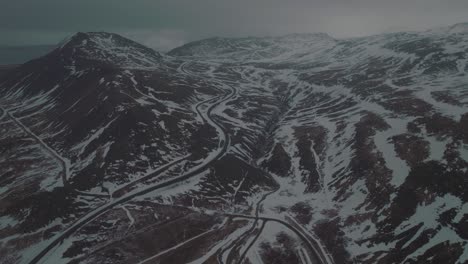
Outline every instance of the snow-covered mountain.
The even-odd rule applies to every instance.
[[[287,59],[291,56],[298,58],[302,55],[309,55],[315,51],[322,51],[329,46],[333,46],[336,41],[327,34],[319,33],[317,34],[294,34],[278,37],[265,37],[259,38],[255,37],[239,38],[212,38],[189,43],[178,48],[171,50],[168,54],[172,56],[182,57],[186,56],[203,60],[209,59],[218,61],[247,62],[251,62],[263,60],[267,61],[274,60],[283,60]]]
[[[341,40],[322,34],[296,34],[278,37],[214,38],[189,43],[164,55],[115,34],[103,33],[79,33],[62,43],[52,53],[12,70],[0,77],[0,202],[0,260],[5,263],[468,263],[468,257],[468,33],[465,23],[422,32],[404,32]]]

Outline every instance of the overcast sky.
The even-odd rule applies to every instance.
[[[165,1],[151,0],[0,0],[0,45],[55,44],[65,37],[78,31],[109,31],[125,35],[154,48],[164,51],[192,40],[215,36],[281,35],[289,33],[324,32],[338,38],[369,35],[384,32],[411,30],[420,30],[463,22],[468,22],[468,0],[230,0],[169,0]]]

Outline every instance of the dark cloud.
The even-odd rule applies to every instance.
[[[468,2],[464,0],[385,0],[234,0],[229,1],[219,0],[100,0],[18,0],[12,1],[0,0],[0,32],[2,36],[0,44],[34,44],[55,43],[67,35],[77,31],[110,31],[124,34],[144,43],[159,48],[166,49],[187,41],[207,37],[216,36],[276,35],[297,32],[326,32],[336,37],[346,37],[368,35],[381,32],[403,30],[418,30],[468,21]]]

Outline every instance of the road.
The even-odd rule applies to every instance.
[[[252,225],[252,228],[247,231],[244,235],[235,240],[231,246],[223,250],[218,257],[218,262],[223,263],[221,258],[224,253],[232,248],[235,249],[241,247],[243,242],[257,229],[257,225],[259,221],[263,221],[256,235],[241,255],[236,264],[242,264],[248,252],[256,242],[260,236],[267,222],[272,221],[276,222],[288,228],[298,235],[301,239],[305,241],[308,246],[308,251],[314,258],[313,264],[317,263],[330,264],[334,263],[333,259],[318,239],[309,234],[309,232],[299,225],[292,225],[281,219],[264,217],[259,216],[263,201],[270,195],[277,191],[278,189],[265,194],[257,203],[255,213],[255,217],[243,215],[246,218],[250,218],[255,220]],[[226,263],[233,263],[235,256],[233,256],[229,253]],[[186,72],[185,68],[188,63],[184,63],[180,67],[182,71]],[[297,224],[293,218],[288,217],[289,221]],[[257,164],[252,163],[251,166],[257,167]],[[307,259],[310,261],[310,257]]]
[[[7,115],[11,120],[30,136],[34,138],[46,151],[48,153],[58,161],[61,166],[62,166],[63,170],[61,174],[63,184],[66,188],[68,185],[68,180],[70,173],[70,165],[69,167],[70,162],[61,156],[40,138],[20,121],[15,117],[8,111],[3,108],[0,108],[2,110],[3,114],[3,115]]]
[[[159,168],[155,171],[134,181],[127,184],[112,192],[111,197],[112,198],[118,198],[129,192],[131,187],[132,187],[139,183],[143,182],[156,176],[166,171],[175,165],[185,160],[191,156],[192,155],[189,155],[182,157],[175,160]],[[198,115],[202,120],[205,124],[207,121],[200,109],[201,106],[212,101],[218,100],[223,97],[221,96],[222,97],[217,97],[208,99],[200,102],[196,104],[195,108]]]
[[[221,104],[233,98],[237,93],[237,89],[229,85],[231,91],[228,95],[213,98],[197,104],[196,110],[201,117],[203,121],[214,127],[219,133],[219,142],[220,147],[215,155],[211,155],[201,164],[191,169],[191,170],[180,176],[128,193],[121,197],[97,208],[88,213],[57,236],[28,263],[33,264],[40,263],[46,256],[51,251],[81,228],[107,212],[113,208],[126,203],[137,197],[147,194],[156,190],[174,185],[187,180],[205,171],[214,162],[218,160],[226,153],[230,143],[227,133],[221,124],[212,117],[212,113],[215,108]],[[317,245],[317,241],[313,240],[304,230],[298,228],[284,220],[259,215],[261,204],[273,191],[264,195],[257,204],[255,216],[219,212],[227,216],[250,219],[254,219],[256,223],[263,220],[260,232],[268,221],[276,222],[284,226],[296,234],[306,245],[313,259],[317,260],[318,264],[333,264],[327,256],[323,256],[323,250]],[[208,108],[204,114],[199,108],[205,103],[208,103],[214,101]],[[240,264],[250,248],[254,244],[251,244],[241,256]],[[184,69],[185,64],[180,67],[185,74],[192,75]],[[168,164],[167,166],[159,170],[167,170],[172,164]],[[252,232],[256,225],[254,224]],[[147,175],[149,177],[154,175]],[[259,233],[256,238],[260,235]]]
[[[260,217],[260,212],[262,205],[263,201],[265,201],[268,196],[276,192],[279,189],[275,189],[275,190],[269,192],[263,195],[261,199],[258,201],[257,206],[255,212],[255,219],[254,224],[252,228],[252,232],[254,230],[257,223],[262,220]],[[246,256],[249,251],[256,242],[263,231],[264,228],[267,222],[268,221],[263,221],[263,222],[258,233],[254,239],[251,242],[246,249],[241,255],[237,263],[242,264],[242,263]]]
[[[321,258],[320,253],[314,245],[308,238],[307,234],[304,234],[303,231],[299,230],[295,227],[289,223],[281,219],[269,217],[261,216],[254,216],[239,214],[224,214],[227,216],[242,218],[249,219],[260,220],[264,221],[262,227],[269,221],[278,223],[290,230],[298,236],[306,245],[310,254],[317,263],[309,263],[312,264],[332,264]],[[260,231],[264,230],[262,228]]]
[[[242,263],[249,250],[253,246],[263,230],[264,227],[268,221],[276,222],[286,227],[296,234],[300,239],[304,241],[307,246],[308,250],[307,250],[311,256],[309,259],[313,259],[316,261],[312,264],[316,264],[315,262],[322,264],[332,264],[334,263],[333,259],[326,251],[324,246],[322,246],[319,240],[314,238],[305,230],[291,224],[284,220],[270,217],[262,217],[259,215],[262,202],[270,195],[277,191],[275,190],[266,194],[258,201],[256,209],[255,216],[239,215],[234,216],[247,218],[255,220],[251,228],[243,235],[234,241],[232,245],[222,251],[220,255],[218,255],[218,261],[222,262],[221,258],[224,252],[225,252],[232,248],[240,248],[240,244],[250,235],[254,232],[259,221],[262,221],[262,224],[257,235],[241,255],[237,263]],[[186,69],[190,62],[183,62],[178,69],[182,73],[191,76],[197,76]],[[229,261],[233,260],[233,256],[228,256],[228,260],[227,263],[232,263]],[[222,214],[224,213],[220,212],[218,213]],[[231,87],[232,89],[237,90]]]
[[[268,196],[277,191],[275,190],[265,194],[258,202],[254,216],[242,214],[233,214],[221,212],[216,212],[226,216],[249,219],[253,219],[254,221],[251,229],[247,231],[245,235],[244,235],[234,242],[232,246],[224,250],[221,254],[230,248],[234,247],[255,231],[258,221],[262,221],[262,224],[257,234],[237,261],[237,264],[242,264],[248,252],[258,239],[263,231],[265,226],[268,221],[279,223],[297,235],[307,245],[309,253],[316,262],[308,263],[311,264],[334,264],[333,260],[322,246],[317,239],[312,239],[306,230],[294,224],[291,224],[284,220],[277,218],[262,216],[260,214],[261,204]],[[228,256],[227,263],[231,263],[232,257]],[[217,261],[221,261],[219,257]],[[293,219],[289,220],[293,222]]]
[[[334,264],[333,258],[326,251],[320,244],[321,243],[314,238],[305,230],[293,219],[286,215],[284,217],[286,220],[269,216],[252,215],[231,213],[227,213],[222,211],[210,210],[201,210],[201,212],[207,213],[210,215],[216,214],[226,216],[226,217],[247,219],[257,221],[262,221],[262,225],[259,230],[262,231],[267,222],[275,222],[283,226],[291,231],[299,237],[305,244],[310,255],[309,258],[313,260],[311,264]],[[193,207],[187,207],[179,205],[172,205],[170,206],[181,208],[193,210]],[[218,262],[223,263],[222,260],[219,262],[221,258],[218,258]],[[261,232],[256,234],[257,239]],[[237,262],[242,264],[242,259]],[[237,240],[233,242],[233,243],[237,243]],[[161,255],[159,252],[158,254],[155,255]],[[166,204],[160,204],[163,205],[168,205]],[[232,263],[228,261],[227,263]],[[164,253],[168,253],[168,251]]]
[[[259,217],[260,212],[263,202],[268,196],[277,191],[277,189],[269,192],[263,195],[261,199],[257,202],[255,212],[255,220],[252,224],[252,227],[241,236],[237,239],[228,247],[222,250],[218,257],[218,262],[223,263],[222,257],[225,253],[229,251],[226,260],[227,263],[234,263],[235,255],[230,254],[233,252],[237,252],[236,249],[240,249],[243,246],[244,240],[248,238],[252,234],[253,234],[256,229],[258,222],[262,221]],[[242,253],[237,261],[238,264],[242,263],[248,252],[255,243],[258,238],[262,232],[263,229],[266,223],[264,220],[259,231],[256,236],[248,246],[244,252]]]
[[[190,171],[178,177],[170,179],[130,193],[125,196],[97,208],[93,210],[81,218],[63,232],[57,236],[28,263],[33,264],[39,263],[50,251],[60,244],[67,238],[71,236],[75,232],[88,223],[92,221],[116,206],[126,203],[137,197],[144,195],[156,190],[170,186],[189,179],[203,172],[215,161],[221,158],[225,154],[230,143],[226,133],[222,126],[215,120],[211,118],[211,113],[215,108],[218,105],[230,99],[235,96],[236,91],[233,87],[230,93],[221,100],[214,102],[207,110],[206,115],[202,118],[217,129],[216,130],[222,133],[220,136],[221,147],[216,155],[208,159],[202,164],[194,168]]]
[[[64,187],[68,187],[69,185],[68,178],[69,180],[71,172],[70,169],[70,162],[60,155],[41,139],[17,118],[11,113],[3,108],[0,107],[1,112],[2,110],[2,115],[0,116],[0,120],[5,116],[7,116],[17,125],[30,136],[34,138],[42,147],[50,155],[57,160],[62,168],[62,172],[60,173]],[[81,195],[94,197],[99,198],[108,198],[108,195],[102,194],[98,194],[88,193],[76,190],[72,190],[76,193]]]
[[[131,187],[132,187],[140,183],[157,176],[166,171],[175,165],[188,158],[190,156],[185,156],[181,158],[179,158],[169,163],[164,165],[153,172],[127,184],[119,188],[112,192],[111,197],[113,199],[122,197],[122,196],[131,191]]]
[[[286,214],[285,218],[288,222],[304,235],[313,247],[315,252],[316,252],[321,262],[322,263],[333,264],[335,263],[333,258],[324,245],[321,244],[320,240],[316,237],[312,235],[304,229],[304,227],[298,223],[297,222],[294,218]]]
[[[257,219],[265,221],[270,221],[278,223],[284,226],[296,234],[299,238],[305,242],[308,248],[313,255],[316,260],[320,264],[334,264],[333,259],[329,255],[329,254],[325,252],[320,244],[318,244],[316,240],[311,238],[309,234],[300,228],[299,228],[294,224],[292,224],[282,219],[263,216],[252,216],[240,214],[224,214],[229,216],[250,219]]]

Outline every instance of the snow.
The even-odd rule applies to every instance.
[[[74,244],[72,243],[83,240],[83,237],[76,236],[71,239],[66,240],[62,242],[62,244],[58,247],[57,247],[47,254],[43,259],[43,261],[39,262],[40,264],[53,263],[66,263],[72,259],[64,257],[64,254],[67,250],[69,248]]]
[[[83,52],[79,56],[94,60],[110,61],[121,67],[128,69],[154,69],[158,67],[160,63],[161,55],[149,49],[143,49],[137,46],[131,45],[122,45],[121,42],[120,36],[107,33],[95,32],[97,33],[80,33],[86,35],[86,40],[78,44],[70,44],[74,53],[72,57],[78,56],[76,52],[78,49]],[[73,35],[69,40],[64,43],[61,48],[63,48],[74,39]]]
[[[393,175],[391,183],[395,186],[400,186],[404,182],[410,171],[410,168],[405,161],[398,157],[393,144],[390,142],[392,137],[406,132],[406,126],[412,120],[404,119],[400,119],[386,118],[385,121],[389,124],[391,128],[381,132],[377,132],[374,138],[374,143],[376,144],[377,148],[383,156],[386,164],[386,167],[392,170]]]
[[[13,227],[20,223],[19,222],[19,221],[10,216],[6,215],[0,217],[0,228],[3,229],[10,227]]]
[[[77,155],[80,156],[82,155],[90,143],[99,138],[109,127],[117,118],[117,117],[108,122],[107,124],[100,128],[96,130],[91,132],[92,134],[89,135],[87,139],[86,139],[80,143],[71,148],[72,151],[76,150],[80,150],[79,151]]]
[[[34,244],[33,244],[28,247],[21,252],[21,258],[20,263],[29,263],[39,252],[43,247],[47,246],[47,244],[53,239],[46,239]],[[54,251],[54,252],[49,253],[47,257],[53,260],[51,263],[62,263],[63,261],[61,254],[62,252],[58,252]],[[62,224],[61,220],[57,219],[56,219],[48,225],[36,231],[37,233],[43,232],[48,228],[55,226],[62,225]],[[65,245],[71,245],[71,243],[67,244]]]
[[[446,149],[447,144],[448,144],[450,139],[446,138],[447,139],[439,140],[437,137],[433,136],[426,136],[425,138],[430,144],[430,154],[427,160],[434,160],[439,161],[443,159],[444,153]]]
[[[458,151],[459,149],[460,156],[464,161],[468,162],[468,145],[464,144],[463,144],[459,147]]]
[[[48,176],[40,182],[40,186],[41,190],[48,191],[52,191],[54,188],[59,187],[60,180],[61,180],[59,176],[61,171],[61,168],[57,168],[54,170],[49,170],[47,174]],[[53,175],[56,175],[56,177],[53,177]]]
[[[285,233],[297,239],[298,239],[297,236],[288,229],[287,229],[281,224],[276,222],[270,221],[268,221],[265,226],[259,238],[256,243],[256,245],[258,245],[263,242],[268,242],[274,244],[277,240],[277,235],[281,233]]]
[[[462,115],[467,112],[467,108],[465,107],[449,104],[438,101],[434,99],[431,93],[438,91],[446,91],[446,87],[452,85],[449,81],[441,83],[444,86],[438,87],[424,86],[424,88],[420,89],[416,94],[419,98],[427,102],[435,108],[436,108],[438,112],[444,115],[451,117],[455,120],[459,120]]]
[[[158,122],[158,123],[163,130],[166,130],[165,122],[161,120],[161,121]]]
[[[130,222],[129,221],[129,226],[128,228],[132,227],[134,225],[135,221],[135,220],[132,215],[129,209],[127,209],[125,205],[123,205],[119,207],[122,208],[125,212]]]
[[[403,247],[408,246],[413,241],[426,229],[438,230],[435,236],[432,237],[429,242],[425,244],[408,256],[407,259],[411,259],[421,255],[428,249],[443,242],[448,241],[451,243],[455,243],[460,242],[465,243],[465,240],[461,238],[449,227],[440,226],[439,222],[433,216],[450,209],[455,208],[461,211],[464,206],[463,202],[457,197],[448,194],[442,197],[437,197],[433,203],[424,205],[419,205],[415,213],[407,220],[402,223],[395,231],[395,235],[400,234],[412,227],[422,222],[423,227],[419,229],[418,233],[414,235],[412,239],[407,242]]]
[[[370,237],[376,234],[377,230],[374,223],[369,220],[367,220],[362,223],[355,225],[345,227],[343,231],[349,239],[346,249],[354,255],[358,255],[370,253],[375,252],[388,250],[389,245],[374,245],[370,242],[360,243],[356,243]]]

